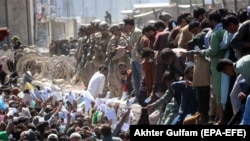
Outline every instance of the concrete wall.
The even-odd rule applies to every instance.
[[[1,16],[0,21],[0,27],[6,27],[7,26],[6,19],[7,21],[6,16],[6,12],[5,12],[7,8],[6,7],[6,0],[0,0],[0,18]],[[0,47],[4,44],[8,42],[8,39],[3,40],[5,41],[0,42]]]
[[[52,40],[59,40],[66,39],[65,26],[65,22],[59,21],[55,21],[51,20],[53,21],[49,21],[49,35],[51,39],[50,38],[50,42]]]
[[[65,29],[66,39],[69,39],[70,36],[74,37],[72,38],[77,38],[77,23],[76,19],[69,19],[71,20],[67,20],[65,23]]]
[[[12,36],[16,35],[20,37],[24,45],[33,45],[34,33],[34,5],[33,0],[0,0],[0,17],[1,15],[0,22],[0,26],[7,26],[10,30],[10,34],[8,38],[3,42],[1,42],[1,44],[5,43],[9,43],[10,40]]]

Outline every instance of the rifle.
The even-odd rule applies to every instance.
[[[106,57],[104,64],[106,65],[110,64],[113,57],[115,56],[116,52],[114,51],[113,50],[107,59]],[[116,45],[111,45],[114,46]]]

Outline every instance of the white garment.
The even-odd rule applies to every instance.
[[[241,105],[241,101],[239,100],[238,95],[241,90],[240,87],[239,82],[244,79],[242,75],[241,74],[239,75],[238,76],[235,82],[232,90],[231,91],[230,96],[232,107],[234,114],[236,114],[238,110],[239,110]]]
[[[102,94],[103,92],[105,81],[106,77],[105,79],[105,75],[98,71],[98,72],[95,73],[91,78],[88,85],[87,91],[95,98],[99,96],[99,94]]]

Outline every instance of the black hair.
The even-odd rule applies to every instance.
[[[62,141],[69,141],[69,137],[67,135],[63,134],[59,134],[59,140]]]
[[[220,23],[222,19],[222,18],[221,14],[217,11],[215,10],[211,10],[213,11],[209,12],[208,17],[209,21],[215,21],[216,23]]]
[[[43,138],[48,138],[49,135],[53,133],[52,132],[51,130],[46,130],[48,131],[45,131],[43,135],[45,137]]]
[[[108,70],[108,66],[107,66],[103,64],[99,67],[99,71],[102,71],[100,72],[107,70]]]
[[[152,54],[154,54],[154,50],[148,47],[146,47],[142,49],[142,54],[141,58],[145,58],[151,55]]]
[[[185,19],[185,20],[188,25],[192,20],[193,22],[193,18],[194,19],[192,15],[188,15]]]
[[[193,66],[189,65],[190,66],[186,66],[184,72],[184,74],[188,74],[190,71],[190,70],[194,68]]]
[[[197,7],[193,9],[193,14],[194,18],[198,19],[198,17],[206,13],[206,10],[204,8],[200,7]]]
[[[239,19],[240,23],[242,23],[247,20],[249,19],[247,9],[245,8],[241,8],[237,13],[237,18]]]
[[[101,128],[101,132],[104,137],[107,136],[111,136],[112,132],[112,130],[110,126],[106,124],[104,124]]]
[[[221,17],[224,17],[229,13],[227,8],[222,8],[218,9],[219,14],[220,12]]]
[[[169,48],[165,48],[161,51],[160,55],[162,60],[167,60],[176,55],[175,52],[174,52]]]
[[[125,18],[124,20],[123,18],[124,25],[128,25],[126,24],[134,26],[135,24],[135,22],[133,18]]]
[[[193,29],[198,27],[199,29],[200,25],[200,22],[198,20],[194,20],[190,22],[188,28],[189,31],[193,30]]]
[[[233,62],[229,59],[220,59],[217,63],[216,68],[218,72],[220,72],[224,71],[226,66],[233,66]]]
[[[203,19],[200,23],[201,30],[202,29],[207,28],[211,27],[210,26],[208,19],[206,18],[207,19]]]
[[[143,33],[147,32],[152,31],[156,32],[156,29],[154,25],[150,24],[146,24],[144,27],[144,29]]]
[[[154,25],[156,29],[157,30],[161,28],[165,29],[166,27],[165,23],[161,20],[159,20],[155,22]]]
[[[231,14],[226,16],[222,19],[222,25],[224,29],[228,26],[229,26],[230,23],[234,23],[232,24],[238,25],[239,23],[239,21],[237,17]]]

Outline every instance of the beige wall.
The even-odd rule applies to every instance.
[[[61,40],[66,38],[65,27],[65,22],[59,21],[55,21],[51,20],[53,21],[49,21],[49,35],[51,39],[49,40]]]
[[[77,23],[76,19],[69,19],[71,20],[67,20],[65,23],[65,29],[66,39],[69,39],[70,36],[74,37],[72,38],[77,38]]]
[[[8,26],[8,27],[10,30],[10,34],[8,38],[3,42],[8,42],[12,36],[16,35],[20,37],[22,40],[23,44],[28,45],[33,45],[34,31],[34,15],[33,4],[33,0],[0,0],[0,17],[1,15],[0,22],[0,26]],[[7,11],[7,15],[6,13]]]

